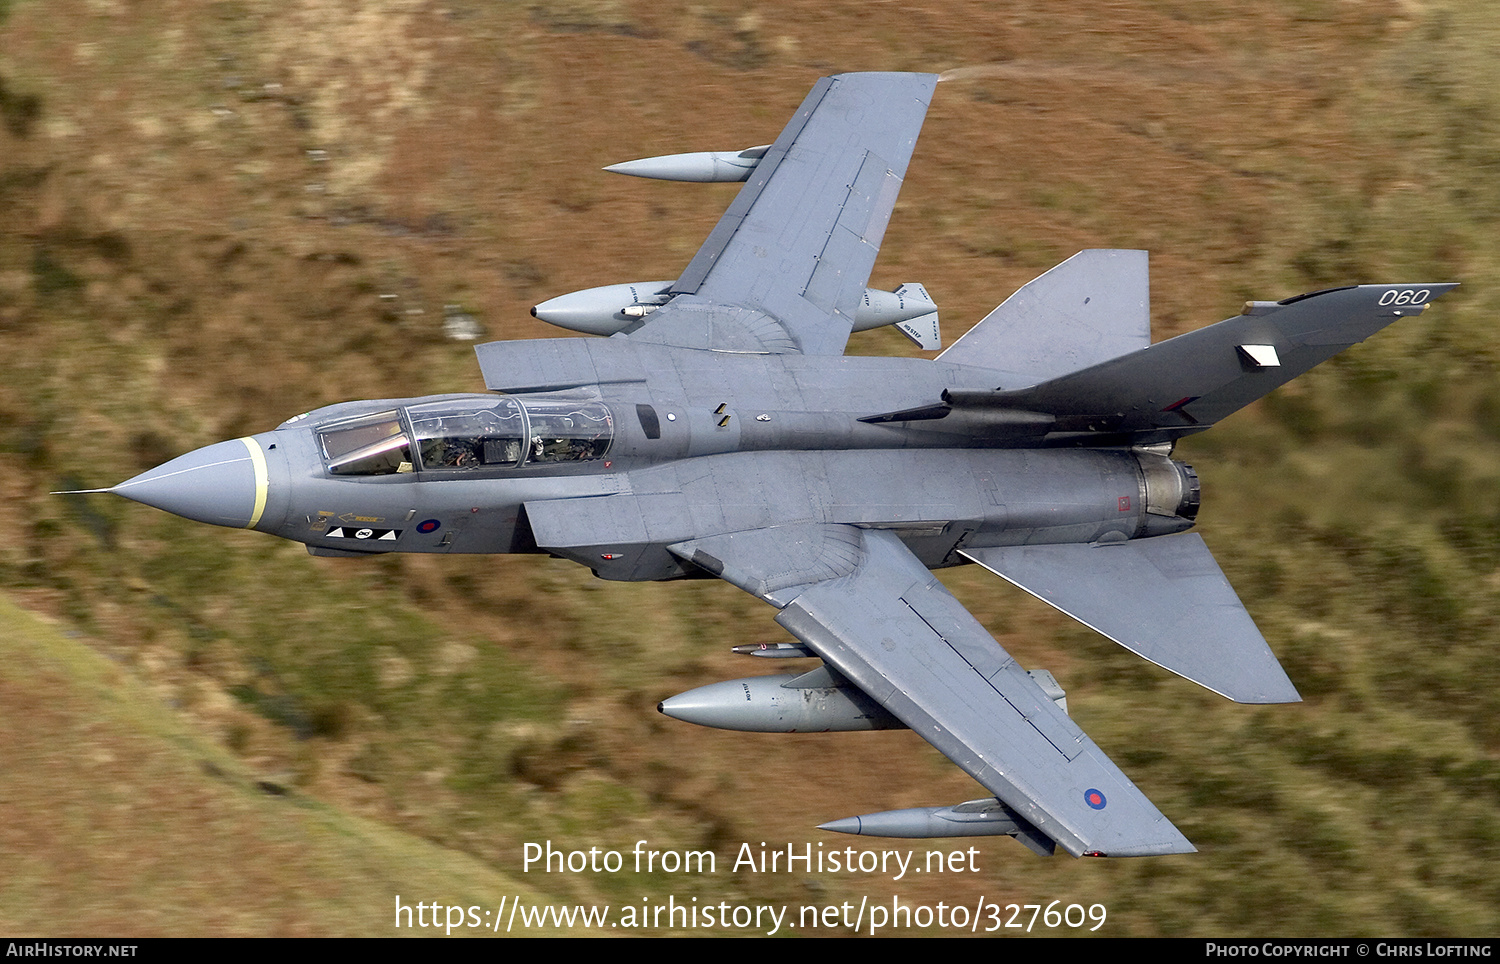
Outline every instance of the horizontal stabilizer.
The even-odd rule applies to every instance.
[[[1005,389],[1018,389],[1047,381],[1150,345],[1148,253],[1144,250],[1085,249],[1022,287],[941,355],[939,360],[996,370]]]
[[[1146,659],[1239,703],[1295,703],[1301,698],[1198,534],[1179,534],[1110,545],[1045,545],[968,549],[962,554]]]

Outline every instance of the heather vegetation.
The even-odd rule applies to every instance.
[[[872,899],[1105,903],[1108,935],[1494,935],[1500,922],[1500,341],[1491,321],[1500,313],[1500,23],[1479,0],[885,4],[845,3],[422,2],[10,0],[0,3],[0,517],[0,621],[0,761],[0,838],[0,928],[10,933],[389,933],[392,895],[468,904],[518,892],[616,904],[663,899],[827,904]],[[843,815],[978,797],[979,788],[909,733],[781,737],[704,732],[657,716],[656,701],[697,684],[765,671],[727,653],[730,644],[783,638],[767,608],[724,584],[617,586],[545,557],[318,559],[260,534],[205,528],[111,497],[50,498],[50,490],[111,484],[202,444],[270,428],[299,411],[346,399],[482,389],[469,345],[446,336],[444,320],[468,314],[494,339],[553,336],[526,309],[544,298],[590,285],[673,276],[732,197],[731,187],[637,183],[597,169],[634,156],[766,144],[820,73],[958,69],[939,89],[873,282],[921,281],[939,302],[950,341],[1017,286],[1082,247],[1150,248],[1158,339],[1233,315],[1242,302],[1360,281],[1462,281],[1456,292],[1177,450],[1204,478],[1202,532],[1306,700],[1301,706],[1239,707],[1154,668],[981,572],[952,570],[943,579],[1018,659],[1056,672],[1079,722],[1202,851],[1193,857],[1130,861],[1040,860],[1009,840],[978,842],[980,874],[911,878],[727,872],[740,843],[828,841],[813,826]],[[713,849],[718,874],[521,875],[521,844],[550,839],[564,847]],[[854,336],[851,353],[913,353],[889,331]]]

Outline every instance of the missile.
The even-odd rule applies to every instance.
[[[1016,833],[1025,821],[997,798],[990,797],[945,807],[928,807],[886,811],[841,819],[820,825],[819,829],[848,834],[905,838],[1008,835]]]
[[[711,684],[674,696],[659,704],[658,711],[675,719],[715,728],[753,732],[823,732],[898,729],[906,726],[859,690],[823,667],[804,673],[745,678]]]
[[[734,646],[731,651],[736,654],[764,658],[801,658],[816,657],[815,653],[803,643],[777,643],[747,644]]]
[[[819,829],[848,834],[903,838],[971,837],[1010,835],[1038,854],[1049,856],[1055,851],[1055,842],[998,799],[990,797],[950,806],[894,810],[840,819],[821,825]]]
[[[742,182],[748,178],[771,145],[764,145],[737,152],[700,152],[652,157],[618,163],[603,168],[608,172],[652,179],[691,182]]]
[[[674,281],[649,281],[595,287],[565,294],[536,305],[530,310],[533,316],[556,326],[588,334],[606,336],[639,328],[649,314],[668,302]],[[921,284],[907,282],[893,291],[867,289],[856,313],[852,330],[861,332],[893,324],[925,350],[934,350],[941,345],[936,307]]]

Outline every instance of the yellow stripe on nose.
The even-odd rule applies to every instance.
[[[268,487],[268,472],[264,454],[257,441],[250,437],[240,438],[249,451],[253,466],[255,482],[255,501],[249,523],[244,527],[253,529],[261,519],[267,499]]]

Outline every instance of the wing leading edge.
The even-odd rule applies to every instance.
[[[671,551],[782,609],[776,620],[827,663],[970,774],[1026,822],[1073,855],[1139,856],[1195,852],[1191,844],[907,549],[893,532],[809,523],[714,537],[673,545]]]
[[[843,352],[938,77],[929,74],[861,73],[824,78],[817,83],[670,291],[674,297],[630,337],[638,341],[690,348],[736,351],[837,355]]]

